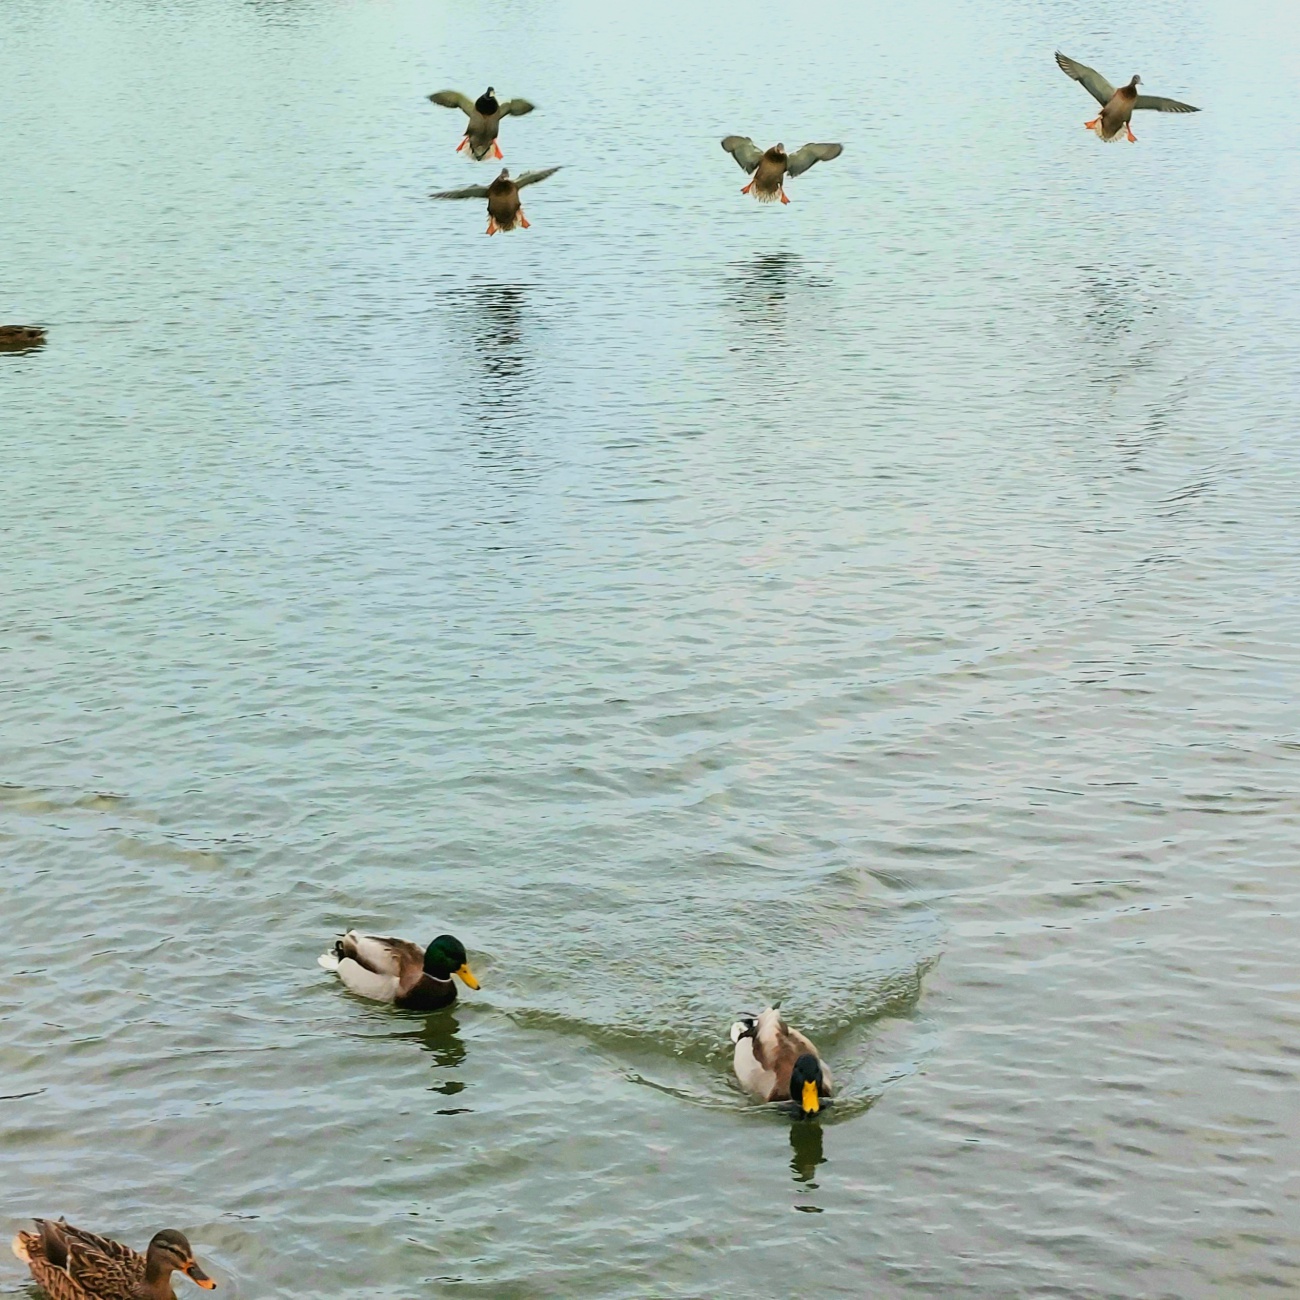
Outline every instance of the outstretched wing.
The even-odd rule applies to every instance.
[[[497,117],[514,116],[523,116],[533,111],[535,106],[530,102],[521,98],[517,98],[500,103]]]
[[[786,168],[787,174],[792,177],[796,177],[806,171],[817,162],[830,160],[839,156],[844,149],[841,143],[809,143],[787,157]]]
[[[1057,64],[1066,75],[1079,82],[1103,106],[1107,104],[1115,93],[1115,88],[1093,69],[1057,51],[1055,57]]]
[[[517,188],[521,189],[526,186],[539,182],[553,175],[562,168],[555,167],[523,173],[515,182]]]
[[[1164,97],[1142,95],[1138,95],[1134,105],[1135,109],[1142,109],[1173,113],[1188,113],[1202,111],[1197,107]]]
[[[453,108],[458,108],[468,116],[472,116],[474,112],[474,102],[462,93],[450,90],[444,90],[428,95],[429,100],[438,105]]]
[[[461,199],[486,198],[488,194],[488,186],[469,186],[460,189],[442,192],[433,193],[429,196],[434,199]]]
[[[731,135],[721,141],[722,147],[734,157],[740,167],[748,173],[754,172],[763,158],[763,150],[759,149],[749,137]]]

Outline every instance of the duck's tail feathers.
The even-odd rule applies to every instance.
[[[30,1264],[32,1260],[30,1249],[27,1243],[28,1234],[20,1231],[13,1239],[11,1245],[14,1255],[23,1263]]]
[[[318,965],[323,969],[327,971],[335,972],[339,969],[340,959],[336,951],[329,951],[320,955],[317,960]]]

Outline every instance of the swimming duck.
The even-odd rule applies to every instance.
[[[752,180],[742,189],[742,193],[752,193],[759,202],[790,202],[783,189],[784,176],[798,176],[820,161],[827,161],[837,157],[844,151],[841,143],[809,143],[792,154],[786,154],[783,145],[779,143],[765,151],[759,150],[751,138],[732,135],[721,140],[722,148],[733,155],[741,169],[753,174]]]
[[[491,152],[499,161],[503,156],[497,140],[501,119],[507,116],[521,116],[533,111],[534,105],[525,99],[514,99],[503,102],[498,101],[493,88],[489,87],[485,93],[472,102],[466,95],[450,90],[440,91],[429,95],[430,101],[441,106],[461,109],[469,119],[465,134],[456,151],[460,152],[468,145],[472,157],[479,161],[484,160]]]
[[[523,213],[519,196],[520,189],[548,178],[561,168],[554,167],[538,171],[526,172],[517,179],[510,178],[508,169],[504,168],[496,179],[487,186],[472,186],[452,191],[435,193],[430,196],[435,199],[453,199],[486,198],[488,215],[487,235],[515,230],[517,224],[527,229],[531,226]]]
[[[465,946],[451,934],[438,936],[422,951],[418,945],[404,939],[367,935],[351,929],[336,942],[332,951],[320,955],[317,963],[324,969],[335,972],[349,989],[362,996],[410,1010],[429,1011],[450,1005],[458,997],[453,975],[475,990],[481,987],[469,968]]]
[[[1129,142],[1137,142],[1130,125],[1133,110],[1150,110],[1173,113],[1189,113],[1201,111],[1197,107],[1168,98],[1137,94],[1137,87],[1142,80],[1135,74],[1129,83],[1116,89],[1093,69],[1074,60],[1057,50],[1055,57],[1057,64],[1068,76],[1082,84],[1103,108],[1095,119],[1085,123],[1085,128],[1093,131],[1104,141],[1114,140],[1123,128]]]
[[[0,349],[19,349],[36,347],[46,342],[47,332],[43,327],[20,325],[2,325],[0,329]]]
[[[170,1281],[174,1271],[182,1272],[204,1290],[213,1290],[217,1284],[198,1266],[187,1238],[177,1230],[162,1230],[151,1239],[145,1256],[115,1241],[74,1227],[65,1222],[36,1219],[37,1233],[19,1231],[12,1244],[15,1255],[29,1266],[32,1276],[52,1300],[176,1300]]]
[[[746,1090],[763,1101],[793,1100],[799,1113],[805,1117],[817,1114],[824,1100],[832,1095],[832,1081],[829,1069],[822,1061],[816,1048],[806,1036],[785,1024],[777,1006],[771,1006],[755,1017],[747,1016],[732,1025],[730,1035],[735,1045],[733,1061],[736,1076]]]

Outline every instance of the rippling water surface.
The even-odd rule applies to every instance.
[[[5,164],[0,319],[50,324],[44,350],[0,357],[0,824],[5,945],[0,964],[0,1159],[6,1224],[55,1212],[142,1243],[160,1225],[182,1226],[233,1297],[1233,1296],[1300,1289],[1297,677],[1299,178],[1289,94],[1300,66],[1300,25],[1290,4],[985,2],[880,6],[445,4],[437,0],[6,0],[0,78]],[[412,1018],[351,999],[313,961],[344,924],[465,939],[484,984],[449,1013]],[[772,997],[823,1046],[844,1092],[821,1126],[796,1126],[733,1091],[727,1024]],[[565,166],[528,195],[531,231],[487,241],[480,204],[430,204],[427,193],[490,175],[454,153],[460,120],[423,96],[491,84],[541,106],[502,133],[511,167]],[[1137,146],[1103,146],[1081,129],[1091,101],[1051,63],[1054,48],[1207,108],[1197,117],[1142,116]],[[762,141],[845,140],[845,155],[792,183],[788,209],[755,207],[717,139],[735,130]],[[26,1294],[12,1261],[0,1293]]]

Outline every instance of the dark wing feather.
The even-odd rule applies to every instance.
[[[1082,84],[1095,99],[1103,106],[1107,104],[1115,93],[1115,88],[1093,69],[1057,51],[1055,57],[1057,64],[1068,76]]]
[[[433,193],[430,197],[436,199],[461,199],[486,198],[488,194],[488,186],[469,186],[457,190]]]
[[[533,111],[535,106],[530,102],[521,98],[515,98],[500,104],[497,115],[498,117],[513,116],[523,116]]]
[[[526,172],[516,179],[515,184],[518,189],[541,181],[558,172],[561,168],[557,166],[541,170]]]
[[[844,151],[841,143],[807,143],[800,149],[787,157],[786,169],[788,176],[795,177],[810,169],[817,161],[827,161],[837,157]]]
[[[444,90],[428,95],[429,100],[438,105],[453,108],[458,108],[468,116],[472,116],[475,112],[474,103],[471,99],[462,93],[450,90]]]
[[[722,148],[732,154],[740,167],[748,173],[754,172],[764,156],[764,151],[758,148],[750,138],[732,135],[721,140]]]
[[[1202,111],[1197,107],[1164,97],[1138,95],[1134,105],[1135,109],[1143,109],[1171,113],[1188,113]]]

